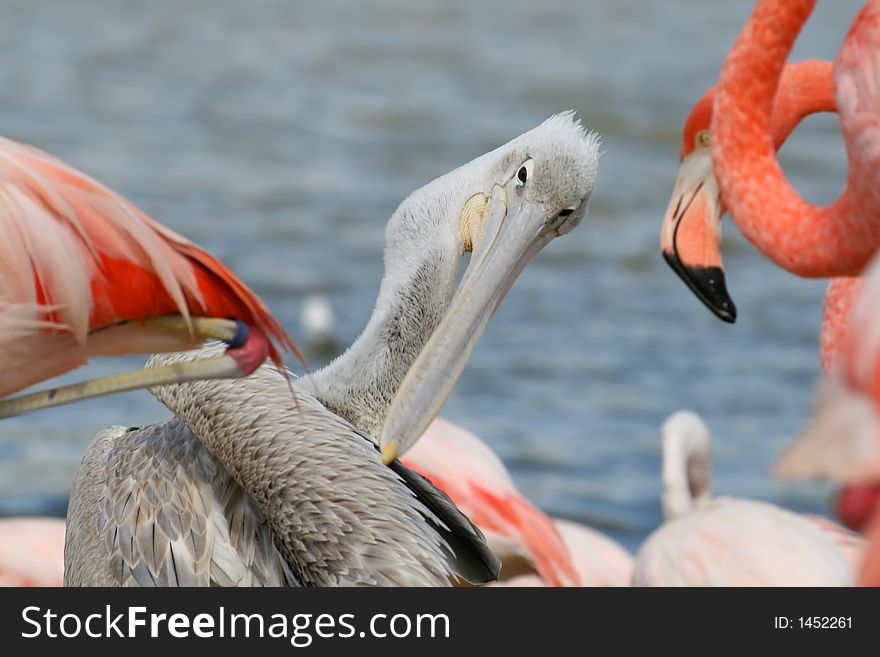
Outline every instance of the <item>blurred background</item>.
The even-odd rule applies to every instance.
[[[335,312],[334,331],[342,348],[351,343],[367,321],[382,277],[383,226],[401,200],[413,189],[537,125],[549,115],[570,108],[603,137],[604,150],[590,214],[578,230],[548,246],[527,268],[490,324],[443,416],[475,432],[501,454],[523,493],[552,514],[586,522],[634,548],[659,522],[659,427],[667,414],[686,406],[704,415],[715,435],[714,492],[767,499],[793,509],[828,514],[829,488],[773,480],[770,470],[778,451],[806,422],[819,372],[818,338],[824,282],[798,279],[769,264],[725,221],[724,255],[730,292],[740,311],[737,325],[724,325],[698,302],[660,258],[659,227],[677,171],[681,127],[693,102],[715,81],[723,58],[753,6],[748,0],[561,0],[553,2],[410,0],[290,2],[286,0],[220,0],[131,2],[0,0],[0,134],[46,149],[124,194],[160,221],[195,240],[225,261],[268,302],[295,338],[304,336],[300,315],[305,298],[321,294]],[[169,415],[145,390],[0,422],[0,515],[63,514],[75,470],[93,434],[110,424],[143,425]],[[807,119],[780,154],[786,174],[807,200],[826,204],[844,188],[846,160],[835,117]],[[833,59],[862,1],[820,2],[792,56]],[[144,359],[105,360],[62,378],[66,382],[138,367]],[[305,350],[311,369],[326,363],[327,351]]]

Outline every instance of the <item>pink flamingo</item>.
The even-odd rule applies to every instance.
[[[858,276],[880,244],[880,187],[878,177],[880,161],[880,65],[875,54],[880,46],[880,0],[866,2],[845,39],[834,66],[835,97],[849,162],[846,190],[831,206],[817,207],[803,200],[787,181],[776,158],[771,129],[773,103],[787,58],[798,34],[815,6],[815,0],[759,0],[723,65],[713,109],[712,130],[712,160],[723,202],[746,238],[775,263],[790,272],[807,277]]]
[[[163,370],[158,376],[143,372],[104,381],[97,385],[52,390],[35,396],[0,401],[0,417],[118,390],[196,378],[247,375],[269,356],[280,365],[280,350],[265,338],[270,335],[281,347],[294,348],[288,335],[263,304],[228,268],[197,246],[151,219],[127,200],[77,170],[33,147],[0,137],[0,350],[4,355],[0,387],[0,398],[79,366],[95,356],[186,350],[211,337],[223,339],[232,345],[225,355],[177,371]],[[238,318],[238,322],[205,318]]]
[[[712,87],[695,103],[685,123],[680,148],[680,169],[661,228],[660,247],[665,260],[704,304],[721,319],[732,322],[736,319],[736,308],[727,291],[720,248],[721,219],[726,209],[719,188],[712,162],[712,135],[713,107],[718,87]],[[775,149],[779,149],[797,126],[805,117],[818,112],[836,112],[833,89],[833,67],[830,62],[811,60],[786,64],[774,100],[770,131]]]
[[[484,533],[490,546],[502,559],[502,576],[511,585],[590,586],[620,586],[628,582],[632,559],[623,548],[594,530],[566,521],[550,519],[520,494],[499,457],[476,436],[445,420],[436,419],[403,459],[404,463],[427,477],[450,497]]]
[[[840,365],[822,382],[816,412],[809,425],[799,438],[784,451],[777,464],[777,474],[787,477],[819,477],[832,479],[842,484],[843,489],[838,499],[838,512],[845,521],[865,531],[869,538],[869,545],[859,583],[872,586],[880,586],[880,454],[880,311],[880,258],[876,258],[866,277],[864,290],[852,312],[850,325],[841,353]]]
[[[727,291],[720,246],[721,219],[726,209],[721,197],[711,158],[711,127],[716,87],[712,87],[694,105],[685,124],[680,151],[680,171],[661,227],[661,252],[672,268],[704,304],[721,319],[732,322],[736,319],[736,308]],[[781,75],[773,106],[770,128],[774,146],[778,150],[798,124],[808,115],[819,112],[836,112],[832,63],[818,60],[786,63]],[[830,366],[841,343],[849,310],[860,289],[860,277],[837,277],[832,280],[826,290],[820,340],[820,358],[825,372]]]
[[[63,519],[49,518],[9,518],[0,520],[0,586],[63,586],[63,554],[65,534],[65,523]]]
[[[769,258],[792,273],[810,277],[858,275],[880,241],[880,196],[877,192],[877,162],[880,157],[878,123],[876,46],[878,5],[875,0],[867,4],[855,22],[833,67],[825,62],[784,63],[798,32],[814,7],[814,0],[787,3],[776,0],[760,1],[725,62],[719,86],[698,102],[686,124],[682,149],[682,168],[661,234],[661,246],[668,261],[702,301],[721,318],[733,322],[737,313],[726,289],[718,244],[720,216],[726,206],[744,235]],[[838,106],[850,164],[847,188],[834,205],[817,209],[800,198],[784,177],[774,153],[798,122],[808,113],[833,110]],[[858,279],[834,280],[827,291],[821,341],[822,366],[828,368],[843,331],[845,312],[858,292]]]
[[[580,581],[580,586],[589,587],[624,587],[629,586],[632,574],[633,559],[631,554],[623,547],[603,534],[589,527],[566,520],[554,518],[553,522],[568,550],[573,565]],[[512,576],[501,581],[488,584],[487,586],[514,587],[544,587],[548,584],[539,574],[525,573]]]
[[[669,416],[662,428],[663,456],[662,476],[664,524],[650,535],[636,555],[632,582],[634,586],[842,586],[851,585],[864,551],[864,540],[856,534],[825,519],[799,515],[762,501],[732,498],[710,499],[710,463],[711,439],[705,423],[694,413],[681,411]]]

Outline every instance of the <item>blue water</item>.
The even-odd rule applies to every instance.
[[[657,249],[659,226],[676,175],[679,132],[692,102],[714,81],[726,51],[751,8],[752,2],[669,0],[567,0],[550,3],[355,0],[291,3],[283,0],[122,3],[3,0],[0,44],[0,132],[52,152],[125,194],[149,213],[219,255],[263,296],[296,338],[302,300],[310,293],[323,293],[337,312],[339,338],[348,345],[367,321],[380,280],[384,222],[410,190],[535,126],[552,113],[572,108],[603,137],[605,151],[589,217],[575,232],[553,243],[533,261],[497,312],[443,415],[477,433],[501,454],[522,491],[550,513],[588,522],[634,548],[659,522],[659,425],[668,413],[687,406],[703,414],[715,433],[715,492],[768,499],[797,510],[827,513],[828,488],[777,481],[769,474],[776,453],[806,420],[818,374],[817,339],[824,282],[799,280],[770,265],[726,222],[724,253],[731,293],[740,309],[736,326],[723,325],[697,302],[662,261]],[[75,469],[92,435],[109,424],[144,424],[168,413],[144,391],[0,422],[0,514],[63,513]],[[834,117],[808,119],[781,155],[789,178],[809,200],[827,203],[842,189],[847,164]],[[821,2],[798,44],[794,57],[833,58],[860,1]],[[136,367],[143,359],[101,362],[64,378],[74,380]],[[306,353],[313,368],[322,363],[318,354]]]

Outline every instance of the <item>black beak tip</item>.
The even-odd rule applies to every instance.
[[[723,270],[719,267],[684,266],[674,253],[663,252],[663,258],[707,308],[720,319],[728,323],[735,323],[737,315],[736,307],[726,288],[726,282]]]

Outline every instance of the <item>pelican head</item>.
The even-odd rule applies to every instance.
[[[451,227],[460,252],[471,252],[470,262],[445,313],[408,372],[391,405],[379,440],[386,463],[405,451],[421,435],[439,411],[459,377],[487,323],[526,264],[551,240],[572,230],[585,217],[597,172],[599,141],[595,134],[586,131],[570,112],[551,117],[541,125],[497,149],[440,178],[408,197],[389,224],[389,238],[393,230],[398,240],[408,232],[400,229],[399,222],[410,216],[433,216]]]

